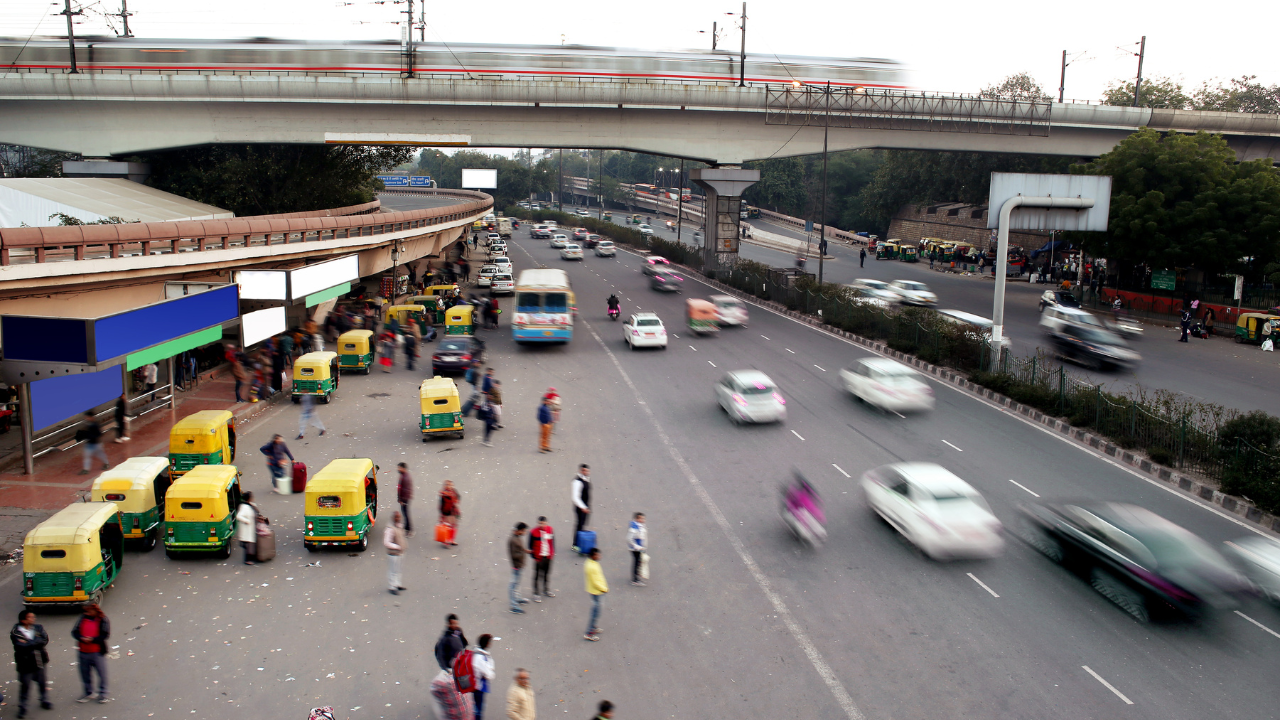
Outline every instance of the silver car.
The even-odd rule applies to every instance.
[[[720,405],[734,423],[756,423],[783,422],[786,417],[786,403],[777,387],[767,375],[754,369],[728,372],[715,386],[715,394]]]

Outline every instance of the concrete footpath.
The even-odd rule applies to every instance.
[[[36,459],[34,475],[24,475],[20,460],[0,475],[0,555],[7,556],[20,547],[27,532],[50,515],[72,503],[86,499],[94,479],[101,471],[101,467],[93,467],[88,474],[82,475],[82,447],[77,444],[66,450],[54,450]],[[231,410],[235,415],[238,435],[243,435],[242,427],[274,404],[288,397],[288,385],[270,400],[253,403],[234,401],[234,381],[228,370],[220,369],[203,376],[199,386],[178,395],[175,409],[157,409],[130,421],[128,442],[115,443],[115,427],[105,427],[104,447],[112,466],[136,456],[168,456],[169,429],[181,418],[202,410]],[[237,447],[236,463],[253,462],[257,448]]]

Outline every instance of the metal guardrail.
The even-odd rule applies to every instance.
[[[869,88],[830,88],[821,86],[781,87],[771,86],[766,89],[766,124],[892,130],[994,134],[1048,137],[1052,102],[995,99],[961,95],[891,91]]]

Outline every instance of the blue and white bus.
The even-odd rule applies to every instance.
[[[515,314],[512,322],[513,338],[517,343],[532,342],[569,342],[572,338],[576,307],[576,301],[566,272],[558,269],[529,269],[521,272],[515,286]]]

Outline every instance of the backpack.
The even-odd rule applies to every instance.
[[[460,693],[473,693],[477,691],[477,683],[474,668],[474,653],[469,650],[464,650],[455,657],[453,664],[453,674],[456,686]]]

